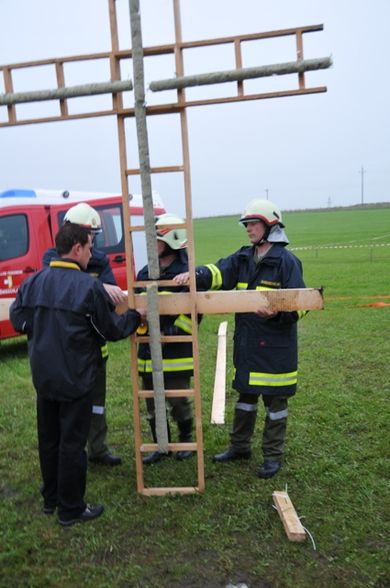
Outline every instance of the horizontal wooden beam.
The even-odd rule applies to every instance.
[[[275,312],[301,310],[323,310],[323,298],[321,289],[304,288],[302,289],[286,289],[259,291],[254,290],[232,291],[209,291],[196,293],[196,311],[201,314],[219,314],[253,312],[262,309],[270,310]],[[191,300],[190,293],[174,293],[158,297],[159,313],[163,315],[174,315],[191,312]],[[147,296],[137,294],[135,298],[135,308],[147,308]],[[128,308],[127,301],[117,307],[117,313],[122,313]]]

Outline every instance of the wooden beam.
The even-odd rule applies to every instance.
[[[212,424],[224,424],[225,420],[225,406],[226,384],[226,340],[228,321],[224,321],[220,323],[218,333],[218,342],[216,366],[215,373],[214,390],[212,406],[211,421]]]
[[[287,536],[290,541],[299,542],[306,540],[306,533],[299,519],[291,500],[286,491],[274,491],[272,495],[274,503],[284,526]]]
[[[218,291],[196,292],[196,311],[201,314],[221,314],[247,312],[255,312],[260,309],[268,309],[273,311],[318,310],[323,310],[323,300],[322,289],[305,288],[301,289],[286,289],[259,291],[253,290],[231,291]],[[163,315],[175,315],[183,313],[190,313],[190,293],[173,293],[158,297],[159,312]],[[146,296],[135,295],[135,308],[147,308]],[[128,307],[126,301],[117,307],[117,312],[122,314]]]

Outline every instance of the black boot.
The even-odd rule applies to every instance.
[[[215,455],[212,460],[215,462],[223,462],[242,459],[249,459],[251,456],[251,440],[255,427],[257,412],[256,410],[247,411],[236,407],[235,412],[232,432],[231,433],[231,444],[229,448],[223,452]]]
[[[276,460],[266,459],[263,460],[265,461],[261,464],[257,474],[260,478],[265,479],[267,479],[273,477],[280,470],[281,466],[281,462]]]
[[[142,459],[143,464],[147,465],[151,465],[158,462],[171,455],[171,452],[165,453],[166,452],[161,452],[157,450]],[[157,443],[156,426],[156,422],[155,418],[149,420],[149,422],[154,442]],[[169,424],[167,421],[168,441],[169,442],[171,441],[171,437]]]
[[[251,451],[239,452],[238,453],[234,447],[230,447],[223,452],[219,454],[214,455],[212,458],[214,462],[225,462],[234,460],[247,459],[251,458]]]
[[[180,421],[177,423],[179,431],[179,441],[185,443],[192,442],[192,435],[193,419],[191,418],[184,421]],[[176,460],[184,460],[190,458],[193,454],[193,452],[188,450],[181,450],[176,453]]]

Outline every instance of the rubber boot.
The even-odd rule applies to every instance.
[[[165,453],[166,452],[161,452],[157,450],[142,459],[143,464],[147,465],[151,465],[158,462],[171,455],[171,452]],[[149,420],[149,422],[154,442],[157,443],[156,426],[156,422],[155,418]],[[168,442],[171,442],[171,437],[169,424],[167,421]]]
[[[233,428],[231,435],[231,446],[223,452],[214,456],[212,461],[219,462],[224,462],[239,459],[249,459],[251,455],[251,439],[255,428],[257,413],[257,411],[246,411],[236,408],[234,417]]]
[[[179,431],[179,441],[187,443],[188,442],[192,442],[192,436],[193,418],[184,421],[180,421],[177,423]],[[181,450],[176,453],[176,460],[184,460],[193,456],[193,452],[188,450]]]

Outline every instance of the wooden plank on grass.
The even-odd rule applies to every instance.
[[[306,533],[301,523],[293,505],[286,491],[274,491],[272,495],[274,503],[284,526],[287,536],[290,541],[299,542],[306,540]]]
[[[205,314],[221,314],[245,312],[255,312],[260,309],[266,309],[277,312],[283,311],[287,312],[297,310],[323,310],[323,298],[321,289],[307,288],[300,289],[284,289],[260,291],[253,290],[231,291],[209,291],[196,293],[196,308],[198,313]],[[158,304],[160,314],[167,315],[173,315],[190,312],[190,293],[172,293],[168,295],[159,296]],[[135,308],[147,308],[146,295],[135,295]],[[116,308],[118,313],[124,312],[127,307],[127,300]]]
[[[225,420],[225,406],[226,384],[226,342],[227,328],[228,324],[226,320],[220,323],[218,333],[218,342],[215,375],[213,400],[212,404],[211,423],[214,424],[224,424]]]

